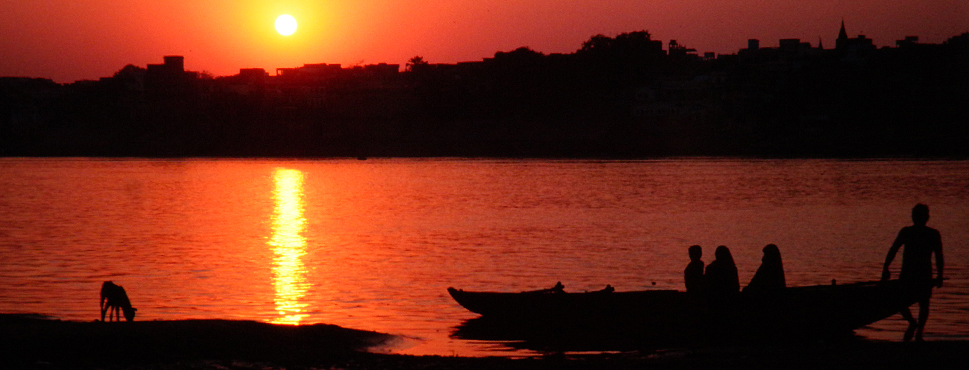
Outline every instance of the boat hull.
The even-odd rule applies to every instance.
[[[739,293],[728,297],[708,297],[669,290],[614,292],[567,293],[559,291],[549,291],[514,293],[474,292],[448,288],[449,293],[460,305],[493,323],[512,323],[516,326],[528,326],[534,328],[567,328],[613,332],[629,332],[684,336],[708,334],[777,335],[786,336],[849,333],[856,329],[888,317],[915,303],[918,296],[916,288],[898,281],[886,281],[849,284],[794,287],[768,294]]]

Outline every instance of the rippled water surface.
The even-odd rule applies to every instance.
[[[610,284],[618,290],[683,289],[682,272],[688,261],[686,248],[694,243],[704,246],[708,263],[717,244],[731,247],[743,284],[754,275],[764,244],[775,243],[781,248],[789,286],[878,279],[887,250],[899,228],[910,224],[909,211],[918,201],[931,205],[931,225],[943,234],[948,282],[935,295],[926,339],[969,338],[969,227],[969,162],[927,161],[729,160],[589,161],[401,160],[154,160],[0,159],[0,312],[44,313],[64,320],[97,320],[100,283],[108,279],[125,286],[141,320],[201,318],[246,319],[289,324],[324,323],[404,335],[414,339],[402,353],[451,355],[528,354],[509,351],[499,343],[466,341],[449,337],[456,325],[476,316],[452,302],[445,289],[450,286],[473,290],[517,291],[549,287],[559,280],[571,291],[596,290]],[[857,332],[875,339],[898,339],[905,325],[897,315]]]

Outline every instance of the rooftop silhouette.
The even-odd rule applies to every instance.
[[[405,65],[383,64],[348,66],[321,63],[277,69],[272,74],[261,68],[241,68],[237,75],[217,77],[185,70],[183,56],[164,56],[164,64],[127,65],[110,77],[61,85],[46,79],[0,77],[0,156],[275,156],[294,157],[439,156],[526,157],[640,157],[701,155],[705,156],[824,157],[921,156],[966,157],[969,151],[962,143],[968,138],[969,32],[937,44],[921,44],[915,35],[896,42],[896,47],[877,48],[866,36],[849,37],[843,23],[833,50],[796,39],[780,39],[776,47],[766,47],[754,38],[734,55],[700,54],[682,42],[653,40],[646,30],[611,36],[595,35],[570,54],[545,54],[523,47],[469,63],[435,64],[417,55]]]

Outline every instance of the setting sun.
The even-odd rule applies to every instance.
[[[288,36],[293,34],[297,28],[297,22],[295,18],[287,14],[285,14],[278,17],[275,22],[275,27],[278,33],[284,36]]]

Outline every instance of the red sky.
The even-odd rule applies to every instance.
[[[701,52],[734,53],[750,38],[760,39],[762,47],[776,46],[779,38],[798,38],[816,45],[820,37],[826,48],[832,48],[843,17],[850,37],[863,33],[880,46],[894,46],[894,41],[915,34],[925,43],[938,43],[969,30],[969,1],[963,0],[570,0],[156,0],[127,1],[109,0],[11,0],[0,3],[0,76],[47,77],[61,83],[109,76],[127,64],[162,63],[162,55],[184,55],[187,69],[221,75],[237,74],[239,68],[260,67],[272,72],[278,67],[295,67],[307,63],[373,64],[382,62],[400,64],[418,54],[433,64],[480,60],[499,51],[509,51],[524,45],[544,53],[570,53],[591,36],[645,30],[664,43],[674,39]],[[300,24],[296,34],[284,38],[272,28],[276,16],[286,13],[293,15]]]

